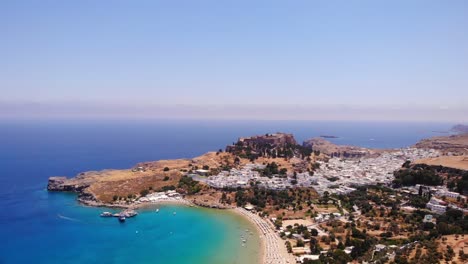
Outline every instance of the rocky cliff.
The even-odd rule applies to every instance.
[[[373,155],[377,152],[369,149],[354,146],[338,145],[333,143],[322,138],[312,138],[303,142],[303,147],[312,149],[314,151],[318,151],[331,157],[354,158],[358,158]]]
[[[255,149],[263,147],[268,147],[271,149],[277,148],[281,148],[285,147],[289,145],[297,145],[297,142],[292,134],[280,133],[276,133],[274,134],[270,134],[260,135],[249,137],[245,137],[239,138],[237,143],[226,147],[226,151],[229,152],[234,151],[238,146],[245,147],[249,147]]]

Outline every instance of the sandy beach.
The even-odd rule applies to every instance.
[[[293,255],[288,253],[285,245],[283,240],[278,236],[274,229],[274,227],[257,215],[253,213],[242,208],[237,208],[233,209],[233,211],[245,217],[255,224],[259,232],[262,243],[261,248],[262,256],[261,263],[272,264],[279,264],[296,263]]]

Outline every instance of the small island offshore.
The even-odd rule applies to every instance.
[[[425,139],[408,148],[396,149],[371,149],[353,146],[336,145],[325,139],[337,137],[325,135],[298,143],[292,134],[281,133],[267,134],[242,138],[225,148],[190,159],[164,160],[138,163],[131,169],[82,172],[73,178],[59,177],[49,177],[48,191],[78,192],[78,200],[85,205],[123,208],[125,216],[131,216],[137,208],[157,203],[173,203],[231,210],[247,218],[257,226],[261,238],[263,253],[261,263],[437,263],[448,261],[465,264],[468,259],[468,252],[464,245],[468,243],[468,209],[466,196],[468,192],[468,134],[464,125],[456,125],[453,130],[456,134]]]

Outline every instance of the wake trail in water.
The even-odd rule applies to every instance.
[[[64,216],[60,214],[57,214],[57,215],[59,218],[75,222],[82,222],[81,220],[77,219]]]

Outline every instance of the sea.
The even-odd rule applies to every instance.
[[[73,120],[1,120],[0,126],[0,263],[172,263],[176,264],[257,263],[260,255],[260,245],[258,235],[251,223],[236,214],[224,211],[175,205],[158,205],[140,210],[139,215],[121,224],[116,219],[98,217],[102,211],[117,211],[112,209],[88,207],[78,204],[74,194],[47,192],[46,188],[48,176],[74,176],[82,171],[128,168],[139,162],[166,159],[195,157],[209,151],[221,149],[234,142],[240,137],[277,132],[293,133],[298,142],[320,135],[336,136],[328,140],[336,143],[375,148],[398,148],[410,146],[419,140],[431,136],[446,135],[452,123],[330,121],[252,121],[194,120]],[[240,242],[241,235],[248,238],[245,246]]]

